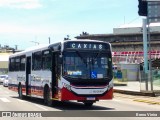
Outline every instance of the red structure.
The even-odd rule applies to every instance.
[[[112,52],[113,62],[116,63],[124,62],[131,63],[140,63],[144,62],[143,55],[143,51],[127,51],[123,52]],[[152,52],[148,52],[148,61],[150,58],[151,56],[151,59],[160,59],[160,51],[150,51]]]

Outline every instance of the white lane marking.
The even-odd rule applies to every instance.
[[[10,101],[6,98],[0,98],[1,101],[6,102],[12,102]]]
[[[36,104],[34,105],[42,109],[47,111],[48,109],[45,108],[39,105]]]

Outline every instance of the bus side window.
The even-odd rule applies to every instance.
[[[19,71],[20,69],[20,57],[16,57],[15,60],[15,71]]]
[[[34,70],[34,54],[32,52],[32,70]]]
[[[9,71],[14,71],[15,65],[15,58],[10,58]]]
[[[24,71],[25,69],[25,64],[26,60],[25,56],[21,56],[20,59],[20,71]]]
[[[43,70],[47,70],[51,69],[51,54],[49,50],[45,50],[47,51],[43,51],[42,54],[42,68]]]
[[[40,70],[42,67],[42,55],[41,51],[39,51],[32,54],[32,65],[33,63],[32,69],[35,70]]]

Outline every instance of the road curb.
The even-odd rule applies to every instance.
[[[142,92],[134,91],[124,90],[114,89],[115,94],[116,93],[119,93],[131,95],[135,95],[144,96],[148,96],[155,97],[156,96],[154,92]]]
[[[127,86],[127,84],[125,83],[114,83],[114,86]]]
[[[160,102],[147,100],[141,99],[134,99],[133,101],[146,103],[152,104],[156,104],[160,105]]]

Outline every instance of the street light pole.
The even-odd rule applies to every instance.
[[[151,59],[151,53],[152,49],[151,48],[151,44],[150,31],[150,24],[148,16],[147,18],[148,30],[147,34],[148,32],[148,40],[149,54],[149,79],[151,87],[151,91],[153,91],[153,86],[152,73],[152,59],[151,61],[152,57]]]

